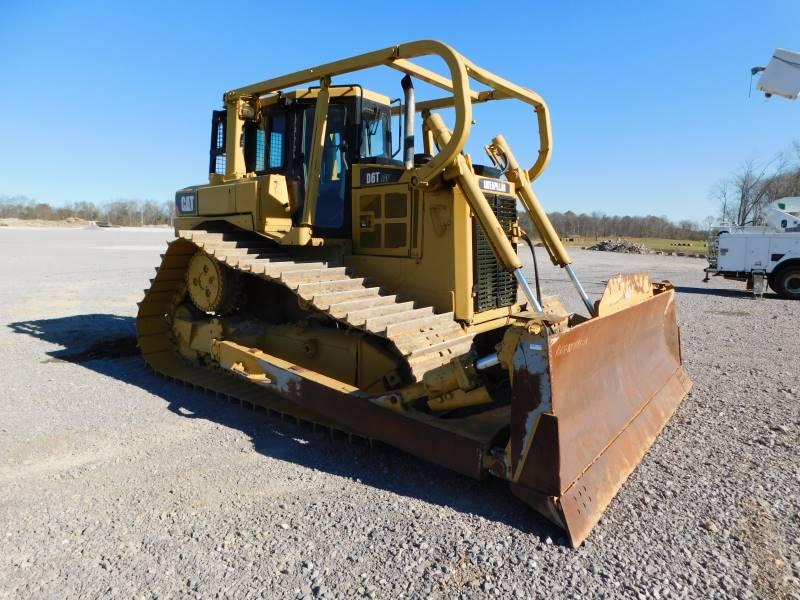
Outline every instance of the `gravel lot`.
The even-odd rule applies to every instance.
[[[614,272],[646,270],[677,285],[684,358],[695,387],[581,549],[569,549],[559,531],[514,499],[501,482],[474,482],[388,448],[368,449],[225,403],[155,378],[136,354],[133,321],[137,304],[170,233],[165,231],[5,229],[0,230],[0,343],[2,350],[0,384],[0,598],[22,597],[383,598],[583,597],[800,598],[800,461],[798,455],[800,375],[799,304],[768,297],[760,301],[747,297],[740,284],[715,279],[703,285],[702,259],[573,251],[577,269],[592,295],[601,292],[603,278]],[[562,274],[547,266],[542,284],[580,308]]]

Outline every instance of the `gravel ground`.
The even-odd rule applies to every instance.
[[[573,251],[577,269],[592,295],[601,292],[603,278],[612,272],[647,270],[677,285],[684,358],[695,387],[581,549],[570,549],[559,531],[514,499],[501,482],[474,482],[388,448],[367,449],[210,398],[153,377],[136,354],[132,335],[135,306],[169,235],[161,230],[0,230],[0,342],[3,352],[0,386],[0,597],[400,598],[673,597],[800,598],[800,461],[798,457],[800,370],[799,304],[768,297],[759,301],[744,295],[741,284],[719,280],[703,285],[702,259]],[[573,310],[580,307],[561,273],[543,266],[544,289],[561,293]]]

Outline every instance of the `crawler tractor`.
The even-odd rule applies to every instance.
[[[508,480],[512,493],[567,531],[574,546],[582,542],[691,387],[681,362],[673,289],[668,282],[652,283],[646,274],[612,275],[600,299],[590,300],[531,186],[551,159],[551,130],[547,106],[539,95],[477,66],[442,42],[417,40],[242,87],[224,94],[224,109],[213,112],[208,183],[177,191],[175,235],[138,310],[138,341],[146,361],[160,374],[241,402],[384,443],[474,478],[495,477]],[[522,168],[502,135],[487,143],[485,165],[464,152],[477,106],[497,101],[520,101],[533,109],[538,127],[539,156],[529,169]],[[529,214],[548,257],[567,272],[585,308],[584,314],[566,312],[558,298],[543,296],[526,279],[518,253],[518,204]],[[353,73],[380,66],[398,72],[398,101],[353,83]],[[414,81],[444,90],[442,96],[417,101]],[[437,56],[448,70],[444,76],[411,59]]]

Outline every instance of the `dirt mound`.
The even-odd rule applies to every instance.
[[[652,251],[644,245],[619,238],[617,239],[609,239],[601,241],[587,248],[587,249],[591,250],[636,254],[647,254]]]

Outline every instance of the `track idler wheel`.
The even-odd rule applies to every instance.
[[[238,274],[212,258],[202,250],[198,250],[190,260],[186,275],[186,282],[191,301],[198,309],[206,313],[225,314],[232,312],[235,308],[240,295],[240,279]]]

